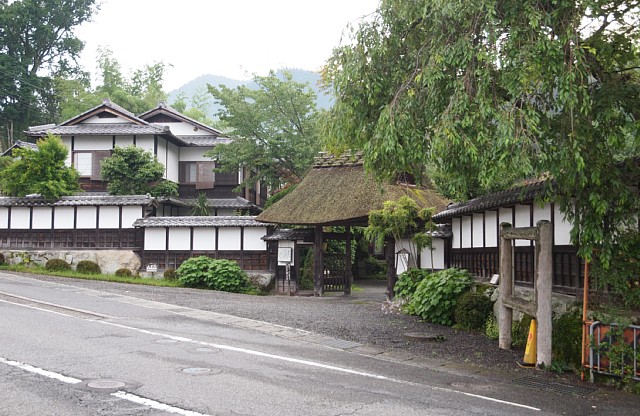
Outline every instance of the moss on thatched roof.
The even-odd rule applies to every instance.
[[[317,163],[292,192],[260,214],[255,220],[269,223],[311,225],[367,225],[369,211],[383,208],[384,201],[397,199],[404,195],[411,197],[422,207],[434,207],[438,213],[446,208],[448,201],[441,197],[432,190],[408,185],[383,185],[376,182],[373,177],[365,173],[362,163],[354,162],[337,165],[325,162],[321,164]]]

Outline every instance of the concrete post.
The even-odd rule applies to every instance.
[[[499,287],[498,312],[499,342],[499,349],[511,349],[512,339],[512,321],[513,313],[511,308],[505,305],[502,299],[512,296],[513,290],[512,261],[512,245],[511,240],[505,238],[500,235],[500,243]],[[501,223],[501,230],[506,230],[512,227],[507,223]]]
[[[550,366],[552,361],[552,307],[551,302],[552,296],[553,256],[553,225],[548,221],[539,221],[537,224],[539,231],[539,235],[536,245],[537,269],[535,279],[537,310],[536,316],[537,320],[537,353],[536,366]]]

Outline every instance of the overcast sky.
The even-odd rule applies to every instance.
[[[266,75],[269,70],[286,67],[318,70],[330,55],[333,47],[339,45],[345,25],[375,11],[379,0],[122,0],[102,0],[101,8],[92,21],[76,29],[77,36],[86,43],[80,64],[94,75],[96,71],[96,49],[101,46],[110,48],[126,74],[132,70],[160,61],[170,64],[165,77],[165,90],[170,91],[203,74],[221,75],[238,79],[250,78],[252,74]]]

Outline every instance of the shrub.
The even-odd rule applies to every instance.
[[[51,259],[47,261],[45,265],[45,269],[51,271],[62,271],[71,270],[71,265],[64,260],[60,259]]]
[[[223,259],[216,260],[205,256],[201,256],[188,259],[180,265],[176,271],[179,280],[183,285],[191,287],[207,287],[211,289],[230,292],[245,292],[251,288],[251,284],[247,275],[238,265],[236,262]]]
[[[582,317],[580,311],[574,308],[571,311],[553,318],[552,335],[552,352],[554,360],[574,368],[579,368],[581,364],[582,332]]]
[[[499,329],[497,319],[495,315],[492,312],[488,317],[484,325],[485,335],[487,338],[495,340],[499,339]]]
[[[91,274],[100,274],[101,270],[99,266],[96,262],[88,260],[83,260],[78,263],[76,267],[76,271],[80,273]]]
[[[526,347],[531,321],[533,319],[531,316],[524,314],[521,320],[512,322],[512,346],[516,348],[522,348]]]
[[[131,277],[132,275],[132,273],[130,269],[126,268],[121,268],[115,271],[115,276],[122,277]]]
[[[178,278],[177,274],[175,269],[169,268],[165,270],[163,274],[164,279],[169,280],[177,280]]]
[[[0,265],[3,264],[5,264],[5,258],[3,253],[0,253]]]
[[[472,282],[471,276],[467,271],[451,268],[431,274],[419,283],[412,299],[407,305],[407,309],[409,313],[420,316],[424,319],[429,322],[445,325],[452,325],[454,321],[453,313],[456,305],[456,301],[460,294],[471,286]]]
[[[468,291],[464,293],[458,298],[456,307],[454,313],[456,323],[460,328],[468,330],[479,330],[483,328],[492,311],[492,302],[487,296],[481,293]]]
[[[394,287],[395,297],[399,299],[410,300],[413,296],[416,289],[420,282],[430,275],[429,270],[423,269],[412,268],[400,274],[400,275]]]

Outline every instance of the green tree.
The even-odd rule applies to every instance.
[[[80,190],[78,182],[79,176],[75,169],[65,165],[68,153],[68,149],[57,136],[49,135],[44,139],[37,141],[37,149],[25,148],[15,148],[13,152],[14,160],[10,162],[3,162],[4,167],[0,171],[0,187],[4,195],[23,197],[30,194],[39,194],[48,199],[57,200],[62,196],[74,194]]]
[[[74,34],[74,29],[82,23],[89,21],[96,9],[95,0],[0,0],[0,134],[6,148],[7,131],[21,132],[31,125],[50,122],[57,117],[57,103],[52,79],[56,76],[70,77],[78,72],[76,61],[84,45]]]
[[[391,176],[402,170],[420,178],[430,165],[455,184],[461,200],[503,179],[548,174],[555,180],[552,190],[574,226],[572,236],[582,255],[589,257],[593,246],[601,247],[601,260],[607,263],[609,248],[624,228],[638,226],[630,212],[637,212],[638,198],[626,177],[638,177],[638,164],[627,162],[638,155],[640,108],[637,104],[640,88],[638,63],[639,1],[629,0],[480,0],[445,2],[433,0],[383,0],[376,15],[353,28],[353,42],[336,47],[324,70],[324,78],[336,94],[336,102],[325,126],[328,136],[344,147],[365,148],[368,166],[382,176]]]
[[[70,79],[55,79],[55,85],[60,102],[60,111],[64,120],[68,119],[100,104],[104,98],[108,98],[112,101],[135,114],[139,114],[157,106],[160,101],[165,101],[167,97],[162,84],[167,65],[162,62],[157,62],[152,65],[147,65],[135,70],[129,78],[123,74],[119,63],[108,48],[99,48],[98,53],[97,69],[100,75],[100,83],[95,89],[91,89],[91,84],[87,76]]]
[[[213,126],[216,122],[209,117],[210,111],[210,104],[211,96],[206,89],[198,90],[189,98],[187,98],[186,94],[182,93],[178,95],[175,102],[170,105],[174,108],[182,114],[208,126]]]
[[[141,148],[132,146],[114,148],[112,155],[101,162],[101,174],[104,180],[108,182],[107,188],[109,193],[113,195],[138,195],[150,193],[156,196],[177,196],[177,185],[173,182],[162,180],[165,168],[151,153]],[[153,190],[157,187],[161,187],[163,195],[159,195]]]
[[[242,166],[255,173],[245,179],[244,184],[250,185],[259,180],[272,189],[278,189],[284,184],[297,182],[311,166],[314,156],[320,148],[317,127],[318,114],[315,104],[316,95],[307,84],[298,83],[292,80],[291,74],[285,73],[282,79],[277,77],[273,71],[266,77],[255,76],[254,81],[258,87],[256,91],[243,86],[232,89],[221,85],[217,87],[209,86],[209,91],[222,106],[217,115],[223,123],[230,128],[230,135],[233,139],[233,143],[217,146],[206,155],[217,160],[218,171],[233,172]]]

